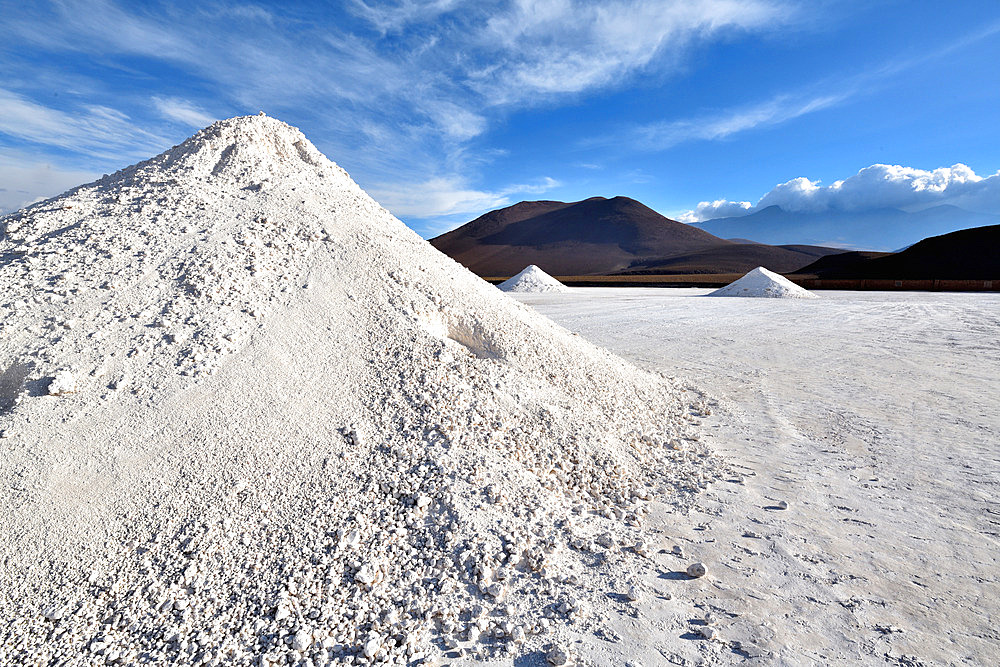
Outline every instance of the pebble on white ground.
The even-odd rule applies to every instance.
[[[758,267],[732,283],[709,294],[706,296],[735,297],[781,298],[795,298],[812,299],[819,298],[815,294],[795,284],[786,278],[763,267]]]
[[[696,578],[704,577],[707,572],[706,566],[700,562],[695,563],[691,564],[687,567],[686,572],[689,577]]]
[[[550,665],[559,666],[567,665],[569,662],[569,655],[566,650],[561,647],[557,646],[549,650],[546,656],[547,661]]]
[[[497,286],[501,291],[510,292],[527,293],[560,292],[568,291],[567,287],[535,265],[529,265],[520,272]]]

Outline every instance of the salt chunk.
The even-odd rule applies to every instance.
[[[66,369],[57,372],[48,387],[48,395],[57,396],[76,392],[76,379],[72,372]]]
[[[43,617],[50,621],[57,621],[63,618],[66,610],[62,607],[57,606],[53,606],[43,611]]]
[[[369,565],[364,565],[355,575],[355,580],[362,584],[371,585],[376,580],[376,570]]]
[[[304,629],[300,629],[293,637],[291,647],[292,645],[293,650],[300,651],[304,651],[311,646],[313,639],[311,631]]]

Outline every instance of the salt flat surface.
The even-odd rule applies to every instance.
[[[686,551],[697,552],[710,571],[695,603],[716,616],[722,650],[700,649],[710,663],[741,663],[749,654],[764,664],[998,664],[1000,649],[996,620],[1000,611],[1000,445],[1000,294],[871,293],[822,291],[820,300],[697,299],[706,289],[592,289],[554,295],[518,295],[518,299],[586,338],[650,369],[665,369],[692,377],[720,401],[715,415],[705,421],[711,445],[725,452],[746,473],[745,482],[717,486],[686,527],[674,523],[663,526]],[[670,607],[641,611],[649,617],[649,643],[667,645],[679,626],[669,621]],[[690,582],[669,580],[672,558],[662,555],[667,582],[681,588]],[[692,621],[687,637],[702,645]]]

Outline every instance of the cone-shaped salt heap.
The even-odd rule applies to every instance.
[[[514,276],[498,285],[499,289],[506,292],[530,293],[561,292],[569,291],[567,287],[535,265],[529,265],[524,269]]]
[[[571,616],[584,621],[608,605],[605,594],[621,581],[655,575],[652,564],[628,550],[600,560],[568,545],[606,533],[623,546],[643,539],[638,498],[685,504],[719,472],[719,463],[688,438],[681,388],[588,344],[501,293],[428,245],[377,204],[294,128],[261,115],[221,121],[158,157],[0,219],[0,564],[0,646],[4,664],[151,663],[253,664],[357,662],[404,664],[471,636],[477,655],[533,653],[568,633],[569,614],[542,629],[539,610],[559,599],[580,600]],[[515,642],[479,641],[460,619],[493,617],[498,607]]]
[[[763,298],[801,298],[812,299],[819,298],[815,294],[796,285],[781,275],[772,272],[762,267],[758,267],[732,283],[707,295],[708,296],[754,297]]]

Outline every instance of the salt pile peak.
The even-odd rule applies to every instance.
[[[652,540],[642,521],[650,507],[685,508],[724,468],[700,445],[692,423],[704,400],[669,379],[643,372],[582,340],[504,295],[437,251],[371,199],[297,130],[264,115],[221,120],[166,153],[0,219],[0,524],[0,664],[182,662],[247,664],[408,663],[463,643],[472,658],[508,658],[565,641],[570,632],[593,627],[611,603],[605,593],[654,566],[642,558]]]
[[[530,293],[553,292],[562,292],[567,291],[567,287],[534,264],[526,266],[521,272],[496,286],[501,290],[507,292]]]
[[[722,288],[712,292],[707,296],[736,297],[783,298],[800,298],[813,299],[818,298],[815,294],[797,285],[780,275],[770,271],[763,267],[758,267],[737,280]]]

